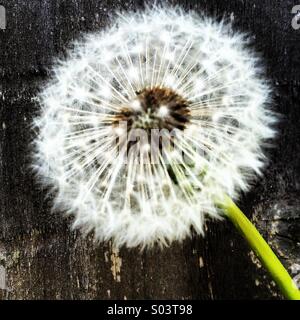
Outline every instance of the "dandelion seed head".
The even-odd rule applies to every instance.
[[[41,114],[33,121],[39,132],[35,142],[34,165],[44,183],[50,185],[56,192],[54,207],[65,211],[74,216],[74,228],[80,228],[85,234],[93,231],[98,241],[113,240],[116,246],[150,246],[156,243],[164,245],[187,238],[194,228],[196,233],[203,234],[205,217],[222,218],[215,204],[217,199],[226,194],[236,199],[241,191],[248,189],[256,174],[260,174],[266,159],[263,153],[263,147],[266,140],[274,136],[273,125],[276,119],[269,107],[271,89],[262,77],[258,57],[247,48],[247,38],[241,33],[232,33],[231,27],[210,18],[184,12],[176,8],[154,8],[138,13],[129,13],[119,18],[114,25],[103,31],[88,35],[80,42],[74,44],[67,58],[54,67],[54,78],[40,93]]]

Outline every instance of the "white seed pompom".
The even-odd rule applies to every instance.
[[[125,245],[129,247],[151,245],[157,242],[164,245],[176,240],[181,240],[190,234],[193,228],[198,234],[203,232],[204,216],[221,217],[214,203],[225,194],[236,198],[241,190],[246,190],[256,173],[260,173],[264,160],[262,144],[274,135],[272,128],[275,118],[268,108],[269,96],[269,87],[261,77],[257,57],[246,48],[246,37],[241,34],[233,34],[230,27],[192,13],[185,13],[178,9],[161,8],[123,15],[109,30],[85,36],[84,40],[75,44],[67,59],[59,63],[54,70],[55,77],[39,96],[42,107],[41,115],[34,121],[40,132],[35,142],[34,165],[45,184],[52,186],[55,191],[55,207],[74,215],[74,225],[87,233],[93,231],[96,239],[100,241],[112,239],[117,246]],[[152,143],[160,138],[165,142]]]

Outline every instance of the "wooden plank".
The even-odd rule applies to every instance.
[[[2,0],[7,12],[7,29],[0,32],[0,128],[0,299],[142,299],[146,298],[203,299],[244,299],[281,298],[269,278],[248,249],[246,244],[228,222],[209,222],[205,239],[195,235],[181,244],[174,244],[162,251],[157,248],[141,253],[137,249],[116,251],[109,243],[95,247],[91,239],[82,239],[78,233],[70,230],[70,221],[63,218],[59,212],[51,212],[51,199],[45,200],[46,192],[37,185],[29,169],[30,159],[30,142],[33,136],[30,124],[38,108],[33,98],[47,77],[47,70],[54,58],[64,53],[68,42],[79,36],[81,32],[101,29],[109,22],[108,16],[116,9],[140,9],[144,7],[144,1],[52,0]],[[300,179],[300,135],[299,131],[300,61],[300,30],[293,30],[291,26],[293,1],[251,0],[246,1],[236,0],[225,1],[209,0],[203,1],[171,1],[185,8],[225,17],[234,21],[234,29],[251,32],[255,49],[260,51],[266,63],[267,74],[275,88],[273,108],[285,116],[280,126],[275,148],[270,153],[270,164],[264,176],[240,202],[242,207],[256,223],[280,255],[287,267],[296,272],[300,255],[300,205],[299,201]]]

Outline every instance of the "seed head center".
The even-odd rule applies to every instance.
[[[167,88],[156,87],[154,88],[146,88],[136,93],[136,98],[123,108],[117,116],[117,122],[126,121],[127,123],[128,130],[136,128],[147,130],[156,129],[165,129],[170,130],[177,129],[184,130],[189,120],[189,115],[190,113],[188,101],[174,91]]]

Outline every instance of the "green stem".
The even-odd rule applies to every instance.
[[[264,265],[271,275],[273,279],[277,284],[286,298],[292,300],[300,300],[300,292],[299,290],[287,271],[269,246],[252,223],[248,219],[229,197],[226,196],[224,201],[220,205],[225,211],[228,217],[232,222],[238,230],[245,238],[248,242],[251,248],[258,256],[263,265]]]

